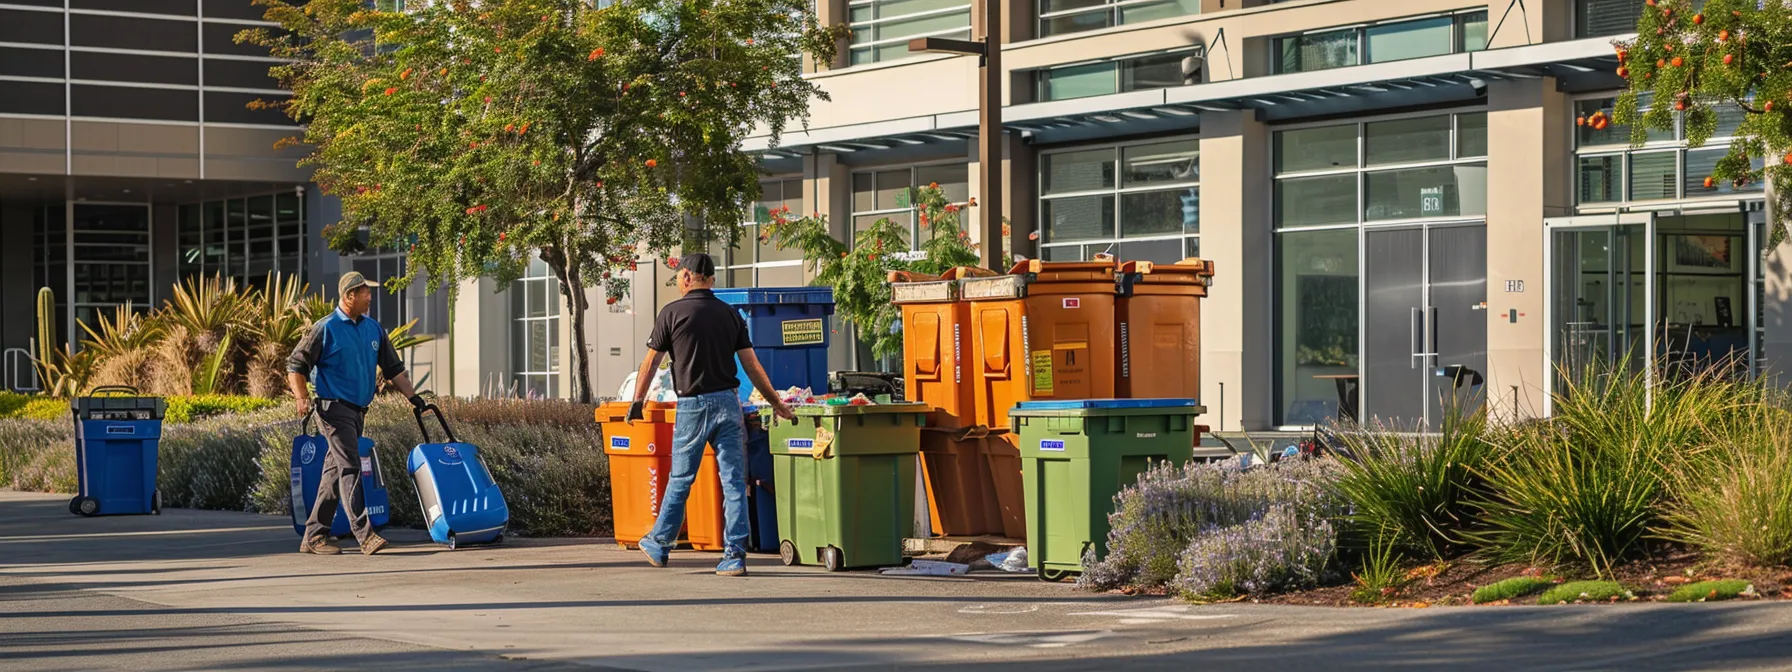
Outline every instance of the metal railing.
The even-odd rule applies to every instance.
[[[0,372],[8,389],[14,392],[41,392],[41,387],[30,350],[23,348],[7,348],[0,355],[3,359],[3,367]],[[20,384],[21,375],[26,376],[27,384]]]

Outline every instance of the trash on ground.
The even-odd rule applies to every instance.
[[[970,569],[969,565],[942,561],[917,559],[912,561],[910,565],[905,567],[891,567],[880,569],[879,573],[885,575],[957,576],[966,574]]]

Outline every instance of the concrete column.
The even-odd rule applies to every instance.
[[[310,186],[304,193],[304,207],[307,247],[303,265],[305,272],[304,281],[318,288],[334,301],[336,281],[340,274],[342,265],[340,255],[328,247],[322,235],[323,228],[341,220],[342,208],[340,200],[333,196],[324,195],[319,189]]]
[[[454,350],[452,385],[453,395],[459,397],[473,397],[509,389],[510,366],[509,362],[511,322],[508,307],[509,294],[495,292],[497,285],[490,277],[461,282],[455,302],[451,337]]]
[[[1201,421],[1217,430],[1261,429],[1271,426],[1275,420],[1273,363],[1275,355],[1272,339],[1274,296],[1272,283],[1270,144],[1270,130],[1248,111],[1203,114],[1200,144],[1203,179],[1201,187],[1201,257],[1215,262],[1215,283],[1202,307],[1202,399],[1209,412]]]
[[[1500,418],[1540,417],[1548,390],[1551,373],[1543,355],[1548,326],[1544,318],[1548,269],[1544,267],[1544,218],[1571,214],[1570,103],[1565,95],[1557,91],[1553,78],[1489,82],[1488,104],[1489,171],[1487,227],[1488,368],[1485,388],[1491,410]]]
[[[839,161],[838,154],[814,154],[804,157],[804,174],[803,201],[812,213],[818,213],[827,218],[832,235],[838,240],[851,241],[851,181],[850,168]],[[828,370],[852,370],[852,350],[848,330],[837,314],[831,322],[828,352]],[[813,279],[814,268],[806,269],[806,278]]]
[[[1765,366],[1762,375],[1781,388],[1792,382],[1792,336],[1792,240],[1770,251],[1760,263],[1764,264],[1763,311],[1763,339],[1761,345]],[[1773,232],[1768,228],[1767,234],[1770,238]],[[1760,245],[1765,246],[1767,241],[1763,240]]]
[[[1003,175],[1004,185],[1002,215],[1010,224],[1009,238],[1005,244],[1007,252],[1033,258],[1036,245],[1028,239],[1028,234],[1037,228],[1037,149],[1022,139],[1018,130],[1007,134],[1003,150]],[[961,223],[975,244],[983,244],[983,233],[979,224],[981,205],[967,208],[961,213]],[[984,189],[980,181],[980,162],[973,149],[967,165],[967,192],[981,201]]]
[[[1519,0],[1487,0],[1489,41],[1488,48],[1501,48],[1566,40],[1573,37],[1574,0],[1523,0],[1521,8]]]

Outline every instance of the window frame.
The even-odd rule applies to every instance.
[[[849,0],[845,6],[847,24],[852,36],[858,35],[861,30],[870,31],[871,39],[855,43],[850,35],[844,54],[849,67],[868,65],[888,61],[877,57],[881,47],[899,43],[905,45],[912,39],[924,37],[946,37],[962,35],[963,39],[969,39],[973,22],[972,13],[974,5],[967,0],[963,2],[940,8],[890,16],[880,16],[879,8],[891,0]],[[965,18],[963,27],[922,32],[896,37],[879,37],[879,29],[883,24],[949,15],[962,12]],[[859,22],[851,19],[854,8],[869,7],[872,17]],[[862,62],[854,62],[855,53],[869,54],[868,59]]]
[[[1691,194],[1694,176],[1688,174],[1689,155],[1725,151],[1735,137],[1734,133],[1724,134],[1721,127],[1699,148],[1688,148],[1686,141],[1686,126],[1684,113],[1676,111],[1670,138],[1648,140],[1640,146],[1630,146],[1627,136],[1616,142],[1583,144],[1576,120],[1588,102],[1601,102],[1597,109],[1611,114],[1618,93],[1609,91],[1572,96],[1570,100],[1569,117],[1565,120],[1573,143],[1570,180],[1575,212],[1600,212],[1640,205],[1706,201],[1729,202],[1764,198],[1764,184],[1756,183],[1744,191],[1727,185],[1715,188],[1711,194]],[[1636,199],[1633,183],[1636,157],[1670,153],[1674,155],[1675,168],[1673,193],[1663,198]],[[1616,198],[1611,200],[1582,200],[1583,160],[1618,157],[1618,173],[1616,177]],[[1653,101],[1638,101],[1638,116],[1651,109]],[[1763,160],[1757,157],[1754,161],[1758,167]]]
[[[862,217],[874,216],[896,220],[896,215],[906,216],[909,236],[910,251],[920,250],[920,230],[919,217],[915,214],[918,208],[914,203],[914,192],[927,184],[919,182],[918,172],[924,168],[959,165],[965,168],[965,184],[968,193],[970,182],[969,160],[964,159],[945,159],[913,163],[881,166],[870,166],[851,171],[848,176],[848,239],[846,243],[849,248],[855,245],[858,230],[857,221]],[[866,211],[856,211],[856,182],[859,175],[871,175],[873,193],[877,192],[876,175],[891,171],[906,170],[908,174],[909,205],[887,208],[876,208]]]
[[[1465,107],[1439,111],[1426,111],[1357,118],[1349,122],[1316,122],[1283,126],[1273,129],[1271,136],[1271,227],[1277,233],[1338,228],[1399,226],[1426,223],[1470,222],[1486,220],[1486,214],[1461,214],[1444,216],[1389,219],[1372,219],[1367,216],[1369,175],[1424,168],[1487,165],[1488,155],[1471,155],[1462,153],[1461,118],[1466,115],[1487,114],[1485,107]],[[1280,185],[1285,181],[1316,177],[1332,177],[1355,174],[1355,220],[1307,226],[1288,226],[1283,224]],[[1448,158],[1423,160],[1369,165],[1366,126],[1376,123],[1437,117],[1450,116],[1450,135]],[[1356,127],[1356,160],[1354,166],[1348,166],[1278,172],[1272,167],[1284,132],[1320,128],[1350,126]]]
[[[1033,70],[1028,73],[1031,80],[1034,102],[1049,102],[1078,99],[1138,91],[1160,90],[1156,88],[1127,88],[1126,83],[1126,68],[1131,63],[1152,57],[1180,55],[1184,58],[1191,56],[1204,56],[1205,48],[1199,44],[1171,49],[1137,53],[1101,59],[1054,65]],[[1052,72],[1093,65],[1108,65],[1113,84],[1113,90],[1107,93],[1053,98],[1048,93]],[[1183,87],[1205,82],[1206,67],[1204,62],[1196,71],[1191,82],[1185,74]]]
[[[757,221],[757,206],[765,201],[765,187],[769,184],[778,186],[780,190],[778,201],[788,203],[791,199],[786,197],[785,188],[791,184],[797,185],[798,192],[795,200],[805,207],[807,203],[803,196],[805,178],[799,174],[778,176],[766,176],[759,181],[761,188],[761,198],[753,202],[753,210],[737,225],[743,228],[751,227],[753,232],[742,231],[741,246],[724,246],[718,269],[718,286],[733,287],[732,271],[750,270],[752,280],[749,287],[761,287],[762,269],[805,267],[805,262],[799,255],[798,259],[766,261],[759,259],[758,250],[759,242],[757,236],[760,227],[768,223]],[[738,256],[748,251],[745,246],[752,246],[751,257],[743,263]],[[798,208],[795,216],[801,216],[804,209]]]
[[[1484,26],[1490,17],[1486,7],[1441,12],[1359,24],[1328,27],[1274,36],[1268,38],[1270,75],[1311,72],[1378,63],[1393,62],[1485,50],[1487,46],[1484,42],[1479,49],[1468,49],[1466,28],[1472,16],[1479,15]],[[1450,50],[1437,54],[1385,60],[1375,60],[1369,49],[1368,30],[1376,28],[1386,28],[1402,24],[1429,21],[1447,17],[1451,19]],[[1355,48],[1354,62],[1341,65],[1312,68],[1303,67],[1292,69],[1286,68],[1282,57],[1284,41],[1351,31]]]
[[[1105,0],[1101,4],[1047,12],[1043,9],[1047,0],[1035,0],[1033,5],[1036,35],[1042,38],[1086,33],[1129,24],[1123,20],[1125,9],[1129,8],[1149,5],[1180,4],[1180,0]],[[1104,26],[1053,33],[1048,30],[1049,22],[1054,19],[1098,13],[1108,13],[1107,21]],[[1194,11],[1182,13],[1174,16],[1197,16],[1201,13],[1198,8]]]
[[[534,272],[535,262],[539,261],[538,255],[531,255],[536,257],[526,268],[523,276],[511,283],[508,292],[520,292],[510,296],[511,339],[522,338],[521,349],[513,342],[510,349],[510,378],[513,392],[527,399],[528,379],[540,379],[545,383],[543,398],[560,398],[561,357],[557,343],[562,314],[560,303],[557,299],[539,316],[530,316],[530,297],[539,292],[551,296],[558,296],[557,280],[550,271],[538,275]],[[547,340],[544,345],[546,369],[538,371],[529,370],[527,361],[530,347],[529,333],[532,322],[543,322],[546,326]],[[516,315],[515,304],[520,299],[524,307],[520,316]],[[538,290],[534,285],[547,285],[546,290]],[[516,361],[517,352],[522,354],[523,362]]]
[[[1199,199],[1200,187],[1201,134],[1184,135],[1118,142],[1085,144],[1055,148],[1039,152],[1036,180],[1039,206],[1034,231],[1038,234],[1037,247],[1040,259],[1048,259],[1048,250],[1079,248],[1105,244],[1111,254],[1124,244],[1177,241],[1183,244],[1183,257],[1198,256],[1201,234],[1198,213],[1195,232],[1158,233],[1135,237],[1126,237],[1124,203],[1126,194],[1177,192],[1193,189]],[[1173,144],[1192,141],[1195,147],[1196,179],[1128,186],[1125,177],[1125,150],[1132,147]],[[1112,197],[1114,205],[1114,231],[1108,236],[1060,241],[1051,240],[1046,219],[1049,201],[1103,196]],[[1048,193],[1047,184],[1050,156],[1104,150],[1110,153],[1109,164],[1115,169],[1112,187]],[[1189,245],[1193,242],[1195,254],[1191,255]],[[1079,252],[1079,259],[1090,256]]]

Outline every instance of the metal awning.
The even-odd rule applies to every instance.
[[[1278,121],[1374,113],[1378,111],[1468,102],[1484,98],[1489,81],[1555,77],[1558,89],[1571,92],[1617,89],[1626,85],[1615,73],[1617,62],[1611,42],[1633,36],[1577,40],[1168,88],[1009,106],[1003,110],[1004,127],[1033,136],[1038,142],[1053,143],[1198,128],[1202,113],[1252,110],[1261,121]],[[787,132],[778,148],[771,148],[766,135],[748,139],[743,148],[773,160],[820,152],[874,151],[898,146],[961,140],[975,135],[977,119],[975,109],[880,122]]]

